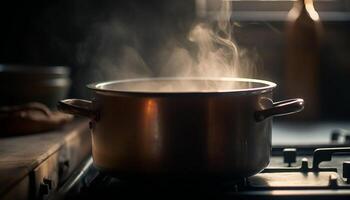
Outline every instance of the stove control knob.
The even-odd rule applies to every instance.
[[[303,159],[302,157],[301,164],[301,168],[300,168],[302,172],[307,173],[309,169],[308,164],[308,159],[304,157]]]
[[[291,163],[295,163],[296,161],[296,149],[294,148],[286,148],[284,149],[283,150],[283,157],[284,163],[287,163],[289,167],[290,165],[291,167]]]
[[[41,183],[39,186],[39,194],[41,197],[45,197],[44,196],[49,194],[50,192],[49,185],[45,184],[46,183]]]
[[[343,164],[343,177],[347,179],[348,182],[350,179],[350,161],[344,161]]]
[[[336,129],[332,131],[331,134],[331,142],[337,142],[338,141],[341,134],[341,131],[337,129]]]
[[[53,188],[53,181],[51,179],[45,178],[43,179],[43,183],[47,185],[50,190]]]
[[[346,134],[348,135],[345,135],[345,143],[349,144],[350,142],[350,134]]]
[[[333,188],[337,188],[338,184],[338,180],[336,175],[332,174],[329,176],[329,187]]]

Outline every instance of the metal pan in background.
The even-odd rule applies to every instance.
[[[22,65],[0,64],[0,90],[1,94],[0,102],[0,106],[4,106],[24,104],[30,102],[40,102],[52,108],[54,108],[57,103],[60,99],[65,98],[68,93],[71,83],[69,76],[70,74],[70,68],[63,66],[46,66],[26,65]]]

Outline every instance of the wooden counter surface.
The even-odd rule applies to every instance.
[[[91,147],[91,142],[88,127],[88,122],[85,120],[76,120],[57,130],[45,133],[34,134],[30,135],[0,138],[0,197],[11,190],[18,183],[30,174],[34,170],[52,155],[60,151],[65,148],[63,157],[68,157],[64,159],[70,160],[70,168],[77,167],[72,165],[76,165],[82,161],[90,153]],[[32,188],[30,185],[28,190]]]

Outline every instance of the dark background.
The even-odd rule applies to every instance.
[[[153,59],[152,54],[170,37],[184,38],[185,30],[189,30],[194,18],[194,2],[185,0],[177,1],[161,1],[157,0],[143,1],[139,0],[125,1],[104,0],[100,1],[88,0],[64,0],[60,1],[17,1],[1,3],[0,22],[1,26],[0,37],[0,62],[12,64],[57,65],[68,65],[72,70],[73,85],[71,95],[86,96],[84,85],[91,82],[103,80],[103,77],[94,76],[94,56],[100,54],[117,57],[120,46],[128,45],[137,49],[149,66],[156,65],[157,59]],[[108,26],[114,27],[120,27],[123,31],[108,30]],[[115,20],[119,24],[113,24]]]
[[[0,63],[7,63],[47,65],[65,65],[71,67],[73,84],[69,96],[74,97],[85,97],[89,94],[84,87],[87,83],[104,80],[103,77],[94,75],[98,70],[93,60],[96,55],[104,54],[111,57],[118,57],[119,47],[125,45],[132,46],[137,50],[148,65],[156,68],[160,61],[154,55],[169,38],[174,38],[187,48],[192,48],[185,39],[187,32],[196,20],[195,1],[183,0],[172,1],[150,0],[145,1],[139,0],[124,1],[102,0],[98,1],[88,0],[73,0],[45,1],[7,1],[1,3],[0,22],[1,27],[0,36]],[[326,35],[322,55],[322,73],[320,79],[322,114],[324,119],[350,119],[350,95],[349,91],[350,63],[349,59],[350,51],[350,22],[346,20],[338,21],[333,19],[332,21],[323,20]],[[250,20],[240,22],[234,33],[238,44],[255,52],[259,55],[258,62],[261,67],[256,78],[263,78],[279,83],[283,82],[282,73],[284,64],[285,24],[284,20],[264,21],[265,22]],[[111,23],[115,27],[121,27],[121,31],[113,32],[106,29]],[[283,95],[283,83],[277,91],[277,99]]]

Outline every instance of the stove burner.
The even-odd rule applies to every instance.
[[[233,192],[238,191],[240,187],[244,187],[246,184],[246,180],[241,180],[237,182],[215,183],[201,182],[193,183],[179,182],[175,181],[169,182],[162,182],[130,181],[120,180],[116,178],[105,175],[99,172],[94,167],[90,166],[89,171],[90,177],[86,177],[83,179],[83,183],[77,190],[79,191],[66,195],[65,199],[101,199],[112,197],[122,199],[134,199],[142,197],[161,198],[172,199],[187,198],[191,197],[196,198],[200,197],[211,198],[216,198],[221,197],[228,192]]]

